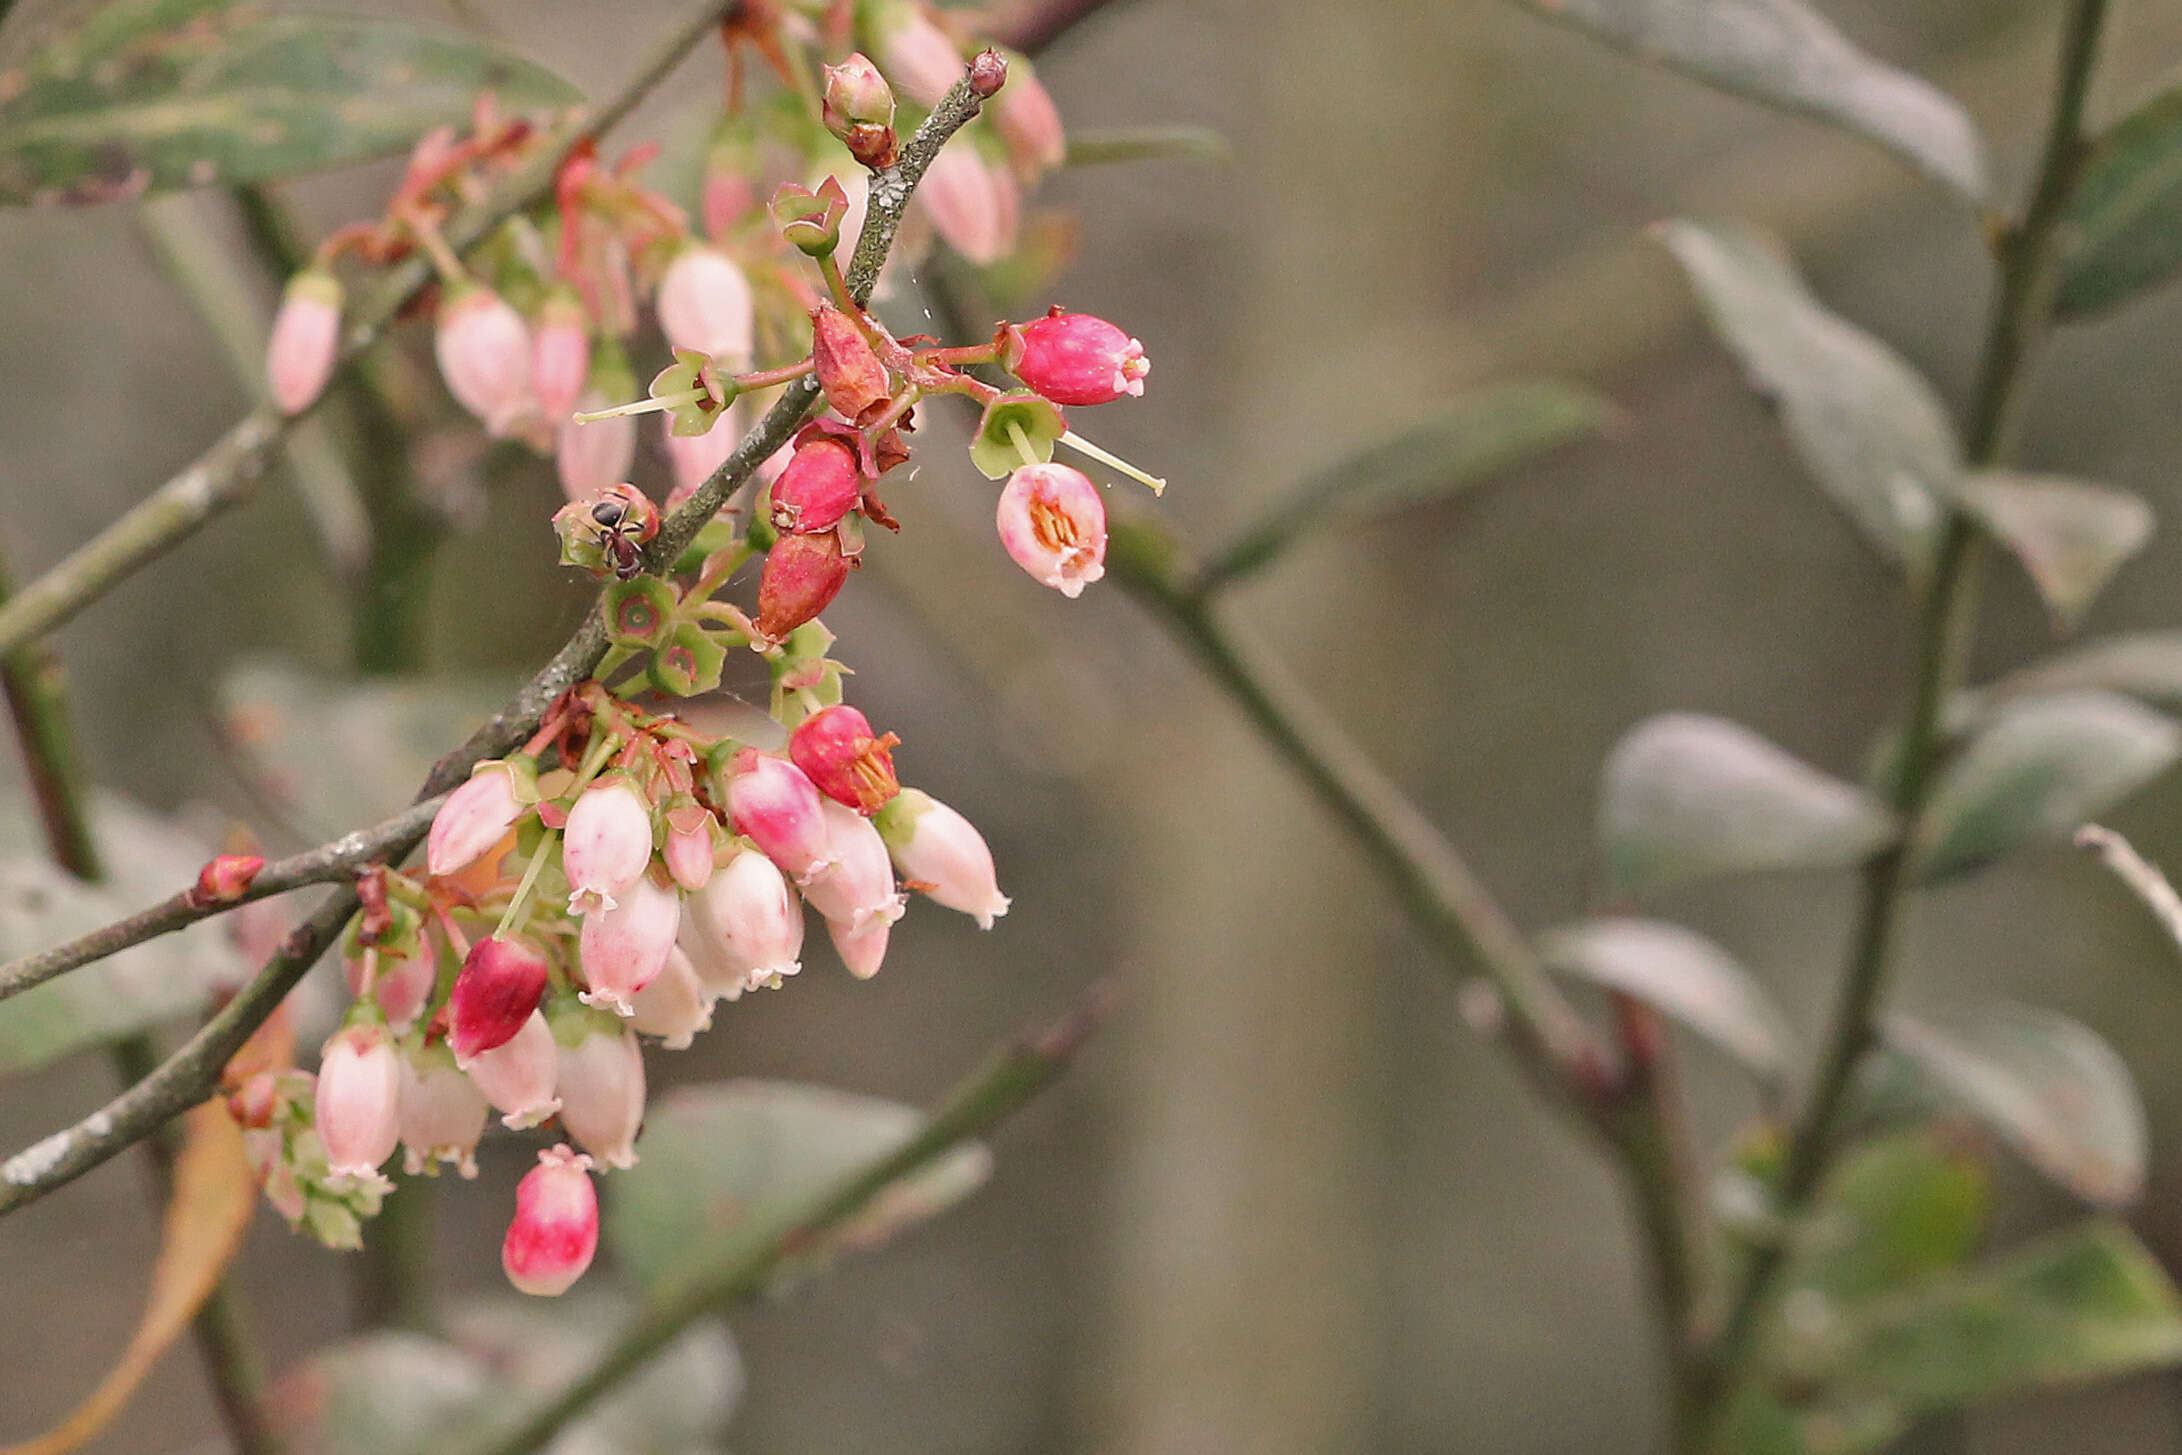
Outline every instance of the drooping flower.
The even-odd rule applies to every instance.
[[[589,1175],[591,1160],[563,1144],[540,1152],[538,1165],[525,1175],[516,1189],[516,1211],[505,1235],[502,1252],[503,1269],[513,1286],[526,1294],[555,1297],[570,1288],[589,1266],[596,1253],[599,1217],[596,1191]]]
[[[1025,182],[1062,165],[1066,158],[1066,141],[1063,125],[1053,99],[1022,56],[1010,54],[1007,84],[994,99],[990,114],[1005,144],[1011,165]]]
[[[862,814],[829,799],[822,806],[836,862],[803,885],[804,898],[833,924],[857,934],[876,924],[891,924],[903,914],[904,896],[896,888],[893,864],[879,831]]]
[[[986,161],[973,147],[946,147],[933,160],[911,204],[929,220],[938,235],[966,259],[977,266],[989,266],[1014,251],[1020,220],[1020,191],[1012,175]]]
[[[391,1187],[377,1170],[393,1154],[399,1141],[400,1063],[391,1037],[383,1024],[369,1020],[338,1031],[324,1046],[314,1096],[314,1123],[326,1156],[331,1178],[362,1186]]]
[[[818,790],[804,772],[787,759],[746,748],[734,755],[727,783],[728,804],[738,832],[750,838],[787,876],[801,883],[834,860]]]
[[[667,814],[661,858],[673,881],[685,890],[701,889],[715,869],[715,843],[719,824],[710,811],[699,805],[689,804]]]
[[[617,898],[643,874],[652,854],[653,838],[650,810],[635,786],[626,776],[615,774],[600,778],[584,791],[570,810],[562,838],[562,861],[569,887],[568,912],[580,915],[601,908],[613,908]]]
[[[407,1032],[421,1015],[434,989],[438,972],[436,957],[426,945],[419,944],[410,954],[399,954],[371,945],[345,962],[345,976],[352,996],[363,995],[368,980],[371,994],[386,1017],[390,1028],[398,1035]]]
[[[337,361],[343,288],[332,273],[313,268],[295,276],[287,286],[273,324],[267,349],[267,376],[273,399],[284,414],[295,415],[311,405],[323,390]]]
[[[555,1092],[558,1073],[558,1052],[548,1023],[542,1012],[534,1009],[511,1039],[468,1060],[462,1067],[493,1108],[503,1113],[503,1124],[514,1130],[542,1124],[561,1108]]]
[[[696,1035],[711,1028],[711,1007],[714,997],[702,982],[689,956],[678,946],[670,953],[666,966],[656,978],[633,998],[634,1013],[629,1022],[631,1030],[659,1038],[668,1050],[687,1049]],[[685,924],[684,935],[692,934]]]
[[[527,941],[495,934],[473,943],[450,992],[448,1042],[458,1062],[467,1067],[473,1059],[506,1044],[518,1034],[535,1011],[548,982],[549,964],[544,952]]]
[[[456,400],[498,438],[510,435],[537,415],[537,402],[531,386],[532,352],[529,330],[520,315],[493,291],[472,284],[454,291],[441,306],[434,349],[443,379]]]
[[[1098,490],[1083,473],[1069,466],[1050,463],[1022,466],[1011,473],[999,501],[996,527],[1007,554],[1035,579],[1073,599],[1102,576],[1107,537],[1105,510]]]
[[[503,838],[524,812],[513,767],[504,762],[492,761],[479,764],[466,782],[452,791],[436,813],[427,839],[427,869],[432,875],[449,875],[459,872],[483,856]]]
[[[872,19],[880,67],[900,92],[927,109],[936,106],[966,69],[966,63],[952,39],[931,19],[922,6],[906,0],[896,0],[878,7]]]
[[[569,1031],[561,1043],[557,1085],[562,1123],[578,1145],[604,1166],[627,1169],[637,1161],[634,1143],[643,1121],[646,1099],[645,1074],[641,1049],[634,1032],[623,1027],[602,1025],[596,1017],[586,1016]]]
[[[563,415],[556,427],[555,456],[556,472],[566,497],[572,501],[581,500],[627,480],[635,458],[638,425],[634,416],[623,415],[581,423]],[[600,408],[607,402],[595,394],[582,400],[590,408]]]
[[[474,1152],[489,1116],[489,1103],[471,1078],[459,1069],[446,1045],[436,1042],[403,1055],[399,1121],[405,1171],[412,1176],[435,1171],[438,1163],[453,1163],[461,1177],[469,1179],[478,1175]]]
[[[587,322],[581,305],[571,290],[561,289],[548,296],[541,307],[533,337],[532,366],[532,389],[545,420],[557,428],[568,423],[568,415],[574,410],[589,375],[591,350]],[[590,407],[602,408],[606,400]]]
[[[829,935],[846,968],[858,979],[870,979],[878,973],[885,955],[890,935],[891,923],[881,919],[860,930],[852,930],[833,920],[827,920]]]
[[[904,789],[874,820],[906,884],[921,891],[943,906],[973,916],[981,928],[990,929],[995,918],[1008,912],[1010,900],[998,890],[993,856],[981,835],[960,813],[917,789]]]
[[[684,949],[707,992],[730,999],[757,985],[798,973],[804,930],[801,907],[779,868],[762,852],[742,850],[720,867],[702,891],[690,895],[686,904]]]
[[[675,888],[661,886],[650,874],[640,874],[610,907],[593,910],[583,918],[579,941],[579,960],[587,988],[580,997],[585,1004],[625,1017],[633,1013],[633,998],[659,974],[675,944],[682,898]]]
[[[741,268],[720,249],[697,243],[679,253],[661,278],[656,301],[661,329],[672,346],[707,354],[729,372],[747,367],[753,347],[754,312],[751,288]]]

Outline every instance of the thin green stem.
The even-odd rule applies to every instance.
[[[1878,1011],[1890,979],[1899,924],[1913,882],[1916,829],[1941,765],[1943,706],[1960,678],[1976,619],[1980,544],[1971,521],[1956,511],[1946,525],[1918,616],[1913,689],[1892,796],[1903,827],[1900,840],[1870,860],[1863,873],[1859,917],[1841,995],[1811,1091],[1790,1143],[1778,1197],[1782,1226],[1792,1227],[1824,1178],[1855,1074],[1878,1037]],[[2022,219],[1997,239],[1999,276],[1966,433],[1966,459],[1973,468],[2000,464],[2011,455],[2031,354],[2050,325],[2057,229],[2085,153],[2084,110],[2108,0],[2076,0],[2063,42],[2054,108],[2033,190]],[[1713,1348],[1710,1418],[1712,1438],[1743,1379],[1787,1263],[1788,1244],[1778,1240],[1755,1253]]]
[[[695,1320],[726,1305],[762,1294],[799,1255],[817,1250],[825,1235],[871,1205],[880,1196],[956,1147],[998,1125],[1060,1078],[1101,1017],[1104,996],[1095,990],[1092,1000],[1057,1026],[999,1050],[943,1098],[910,1141],[858,1169],[805,1202],[694,1248],[669,1276],[661,1278],[634,1318],[595,1361],[573,1380],[505,1428],[459,1450],[459,1455],[525,1455],[540,1448],[596,1399],[651,1360]]]

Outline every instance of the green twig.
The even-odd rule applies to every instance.
[[[1002,1048],[948,1093],[927,1117],[916,1135],[896,1150],[857,1169],[806,1202],[737,1229],[692,1252],[673,1277],[666,1278],[602,1355],[567,1385],[502,1430],[460,1450],[460,1455],[525,1455],[542,1447],[598,1397],[648,1362],[696,1319],[767,1290],[783,1267],[885,1193],[964,1142],[995,1127],[1055,1082],[1101,1019],[1106,996],[1096,989],[1085,1005],[1052,1028]]]
[[[1807,1209],[1827,1169],[1854,1075],[1877,1038],[1877,1011],[1887,986],[1902,909],[1913,881],[1915,829],[1938,774],[1943,704],[1957,682],[1976,617],[1978,545],[1973,522],[1954,511],[1941,540],[1930,586],[1920,606],[1914,686],[1892,793],[1905,830],[1901,841],[1877,855],[1864,869],[1860,915],[1844,986],[1810,1097],[1790,1143],[1777,1200],[1786,1225]],[[2084,109],[2108,0],[2076,0],[2063,43],[2054,109],[2031,197],[2021,221],[1997,238],[1999,275],[1966,435],[1966,458],[1973,468],[2000,464],[2011,455],[2030,355],[2050,324],[2058,225],[2085,155]],[[1786,1264],[1787,1246],[1777,1240],[1755,1254],[1713,1350],[1713,1432],[1745,1373]]]

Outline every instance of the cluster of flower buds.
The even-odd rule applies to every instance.
[[[911,888],[988,926],[1007,909],[985,841],[957,812],[898,782],[892,751],[899,741],[839,699],[840,670],[810,633],[778,691],[795,726],[783,753],[706,735],[673,718],[645,713],[591,682],[562,700],[523,755],[481,764],[435,815],[422,877],[382,871],[367,879],[367,906],[348,931],[345,960],[353,1003],[322,1051],[317,1072],[267,1071],[231,1097],[268,1195],[291,1222],[345,1247],[392,1186],[383,1170],[399,1151],[408,1173],[434,1173],[442,1163],[473,1177],[475,1148],[493,1114],[516,1130],[555,1123],[571,1145],[550,1148],[523,1182],[504,1251],[508,1277],[527,1292],[558,1293],[577,1278],[595,1248],[597,1211],[589,1174],[635,1163],[647,1092],[640,1036],[678,1050],[710,1026],[717,1004],[780,985],[801,970],[807,908],[820,916],[844,965],[860,979],[877,974]]]
[[[335,230],[288,288],[267,348],[272,400],[291,415],[308,407],[324,389],[340,354],[343,259],[377,267],[421,253],[437,272],[435,355],[451,396],[492,434],[553,455],[567,497],[577,499],[630,477],[640,445],[636,420],[606,415],[579,429],[571,415],[629,397],[636,388],[627,358],[647,309],[670,347],[702,355],[725,375],[748,371],[767,341],[795,340],[814,298],[796,249],[760,201],[782,187],[837,196],[852,239],[865,211],[865,173],[897,159],[899,111],[916,121],[979,57],[989,57],[996,85],[1004,58],[971,45],[950,17],[922,4],[893,0],[847,7],[815,31],[804,5],[741,6],[722,28],[735,85],[708,149],[696,215],[640,180],[657,148],[640,147],[610,164],[587,144],[562,161],[549,200],[512,219],[460,257],[443,235],[448,219],[546,144],[542,129],[500,116],[486,97],[466,134],[442,128],[420,141],[382,217]],[[1022,233],[1022,190],[1062,161],[1067,147],[1057,109],[1020,56],[1005,56],[1006,86],[929,171],[896,252],[914,254],[939,240],[980,266],[1015,256]],[[718,467],[741,430],[706,432],[671,422],[661,448],[684,494]],[[741,83],[745,50],[780,81],[780,104],[758,104]]]

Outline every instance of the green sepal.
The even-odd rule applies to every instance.
[[[616,645],[637,648],[656,648],[668,638],[680,603],[679,597],[671,586],[656,577],[639,576],[629,580],[612,582],[606,590],[606,620],[609,637]]]
[[[655,688],[670,695],[686,697],[714,690],[719,686],[726,659],[726,649],[698,624],[685,622],[675,628],[670,638],[655,650],[647,671],[648,678]]]
[[[1026,462],[1009,426],[1018,426],[1037,461],[1048,462],[1067,427],[1058,406],[1028,390],[1013,390],[1001,394],[988,403],[969,451],[974,465],[990,479],[1003,479]]]
[[[542,820],[534,815],[522,821],[517,830],[517,852],[526,861],[539,852],[549,832]]]
[[[671,431],[676,437],[692,437],[707,434],[741,391],[730,375],[722,375],[711,356],[696,350],[675,347],[673,354],[678,362],[659,372],[647,391],[654,400],[701,390],[703,397],[670,409]]]
[[[889,849],[898,851],[906,847],[914,835],[916,821],[933,805],[930,796],[918,789],[903,787],[871,820]]]
[[[735,525],[727,520],[715,519],[704,525],[677,559],[672,569],[676,575],[699,570],[709,557],[734,545],[736,540]]]

